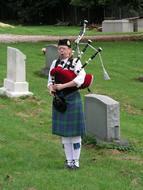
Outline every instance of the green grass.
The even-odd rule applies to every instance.
[[[63,168],[64,160],[64,153],[61,144],[60,138],[51,134],[51,103],[52,99],[46,88],[47,80],[45,77],[41,77],[37,74],[45,65],[45,58],[40,49],[48,43],[24,43],[0,44],[0,86],[3,86],[3,79],[6,78],[6,56],[7,46],[11,46],[20,49],[27,57],[26,63],[27,73],[27,81],[29,82],[30,90],[34,93],[34,97],[11,99],[4,97],[0,97],[0,189],[5,190],[67,190],[120,190],[142,190],[143,184],[143,142],[142,138],[143,130],[143,98],[142,87],[143,83],[135,79],[143,75],[143,69],[142,64],[143,56],[142,52],[143,46],[143,41],[137,41],[135,42],[102,42],[94,43],[95,48],[100,46],[103,48],[102,57],[106,68],[111,78],[110,82],[103,79],[103,74],[98,57],[89,65],[86,68],[87,73],[93,73],[95,77],[91,90],[95,93],[107,95],[120,102],[120,119],[121,137],[128,140],[134,147],[135,151],[120,151],[106,147],[99,147],[86,144],[82,145],[81,160],[81,168],[77,171],[69,171]],[[92,53],[90,49],[82,60],[86,60]],[[81,92],[83,100],[85,94],[88,94],[86,89]]]
[[[69,35],[73,36],[77,36],[79,34],[81,27],[79,26],[54,26],[50,25],[44,26],[29,26],[15,25],[14,28],[6,28],[0,27],[0,34],[11,34],[28,35],[44,35],[61,36],[69,36]],[[88,36],[97,35],[123,35],[123,34],[123,33],[113,33],[109,32],[109,33],[102,32],[98,32],[96,29],[92,29],[92,30],[87,29],[85,35],[90,35]],[[142,35],[143,33],[143,32],[132,32],[128,33],[124,33],[124,34],[125,34],[130,35]]]
[[[15,28],[11,28],[7,29],[8,28],[2,28],[1,26],[0,30],[0,34],[6,34],[4,33],[11,34],[17,34],[26,35],[24,34],[29,35],[49,35],[58,36],[71,35],[75,36],[73,35],[78,35],[79,31],[80,31],[80,27],[70,26],[64,27],[66,26],[54,26],[48,25],[50,26],[15,26]],[[95,30],[91,31],[86,32],[90,35],[91,35],[96,32],[95,31]]]

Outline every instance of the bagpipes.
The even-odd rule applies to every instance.
[[[57,66],[58,67],[52,69],[50,73],[52,77],[53,76],[56,76],[60,82],[61,83],[63,84],[64,83],[70,82],[72,80],[77,76],[72,70],[63,69],[62,65],[61,65]],[[84,83],[78,88],[81,89],[88,88],[92,83],[93,79],[93,75],[91,74],[86,74],[85,76]],[[80,69],[80,70],[77,71],[77,74],[79,74],[81,70],[93,60],[100,51],[102,51],[101,47],[100,49],[99,47],[96,52],[90,57]],[[86,50],[88,46],[91,42],[92,41],[88,41],[88,42],[84,48],[81,52],[82,55]],[[74,64],[78,64],[77,63],[80,59],[80,57],[77,57],[74,63]]]
[[[74,59],[74,65],[77,64],[78,64],[78,62],[81,58],[88,48],[88,47],[92,47],[90,48],[94,49],[94,54],[86,61],[85,62],[82,66],[77,72],[77,74],[73,73],[75,72],[69,69],[64,69],[60,64],[56,67],[51,70],[50,73],[52,77],[57,77],[59,82],[63,84],[71,81],[79,74],[81,70],[91,62],[96,56],[99,52],[99,56],[103,70],[104,74],[104,78],[105,80],[109,80],[110,78],[104,67],[100,52],[102,51],[102,48],[99,47],[98,49],[94,48],[91,44],[92,41],[90,40],[87,42],[81,52],[79,48],[79,43],[82,38],[83,37],[86,30],[86,25],[88,21],[84,20],[84,23],[82,28],[77,39],[75,41],[76,46],[76,50],[78,53],[78,55],[76,59]],[[87,88],[92,84],[93,80],[93,75],[91,74],[86,74],[85,76],[84,83],[78,88],[81,89]]]

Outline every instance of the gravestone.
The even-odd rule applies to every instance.
[[[123,20],[104,20],[102,23],[102,31],[105,32],[133,32],[134,30],[133,22],[130,22],[130,21],[126,19],[121,19]]]
[[[119,113],[120,115],[119,108],[119,102],[118,102],[107,96],[94,94],[87,94],[89,95],[85,95],[84,110],[85,114],[86,130],[86,134],[89,136],[95,137],[98,140],[110,142],[115,141],[119,141],[120,139],[120,118]]]
[[[53,61],[54,60],[58,58],[58,53],[57,46],[53,44],[49,45],[47,45],[46,48],[46,53],[45,54],[46,58],[46,62],[45,60],[46,64],[45,68],[42,69],[41,73],[47,76],[48,76],[49,70],[51,65]]]
[[[15,48],[9,47],[7,49],[7,77],[8,78],[4,79],[4,85],[1,89],[0,87],[0,94],[7,95],[5,96],[12,97],[16,97],[32,95],[31,91],[30,93],[29,90],[29,85],[27,81],[26,83],[26,72],[25,63],[26,57],[22,52]]]
[[[143,32],[143,18],[141,18],[137,20],[138,30],[138,32]]]

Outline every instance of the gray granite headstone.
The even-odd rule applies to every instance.
[[[119,102],[118,102],[107,96],[94,94],[87,94],[89,95],[85,95],[84,107],[86,126],[86,134],[90,136],[94,137],[98,140],[108,141],[109,142],[115,140],[120,140],[120,119]]]
[[[47,45],[46,48],[46,54],[45,52],[46,59],[46,63],[45,68],[42,69],[41,73],[47,76],[48,76],[49,70],[53,60],[57,59],[58,57],[58,53],[57,46],[53,44],[49,45]]]
[[[137,20],[137,22],[138,30],[136,31],[141,32],[143,32],[143,18],[141,18]]]
[[[130,21],[126,19],[121,19],[123,20],[104,20],[102,23],[102,29],[103,27],[102,31],[105,32],[133,32],[133,22],[130,22]]]

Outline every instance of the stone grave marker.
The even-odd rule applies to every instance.
[[[19,50],[15,48],[9,47],[7,49],[7,78],[4,79],[4,85],[1,89],[0,87],[0,94],[1,94],[5,95],[9,97],[13,97],[28,96],[33,94],[29,91],[29,85],[27,81],[26,83],[26,68],[25,64],[26,56]]]
[[[120,141],[120,119],[119,102],[118,102],[107,96],[94,94],[87,94],[89,95],[85,95],[84,110],[85,114],[86,128],[86,134],[90,136],[94,137],[98,140],[110,142],[113,141]]]
[[[46,58],[46,62],[45,60],[46,63],[45,68],[42,69],[41,73],[47,76],[48,76],[49,70],[53,60],[57,59],[58,57],[58,53],[57,46],[53,44],[49,44],[51,45],[47,45],[46,48],[46,54],[45,52]]]
[[[105,32],[133,32],[133,22],[130,21],[126,19],[121,19],[123,20],[104,20],[102,23],[102,29],[103,27],[102,31]]]

